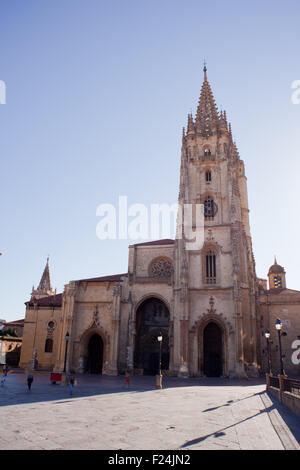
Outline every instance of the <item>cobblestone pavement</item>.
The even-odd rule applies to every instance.
[[[124,450],[190,450],[194,449],[217,450],[285,450],[300,449],[300,419],[265,391],[265,382],[260,379],[239,380],[235,379],[193,379],[163,378],[164,389],[160,390],[155,389],[155,377],[132,377],[130,390],[123,388],[123,377],[86,376],[77,376],[77,384],[71,397],[68,387],[50,383],[49,375],[36,374],[31,390],[27,391],[26,376],[22,373],[10,373],[3,387],[0,387],[0,414],[1,418],[0,437],[0,449],[19,450],[89,449]]]

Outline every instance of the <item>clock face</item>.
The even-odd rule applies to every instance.
[[[282,288],[282,280],[280,276],[275,276],[274,279],[274,288]]]

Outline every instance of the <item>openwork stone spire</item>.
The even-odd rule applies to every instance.
[[[41,297],[50,295],[54,295],[55,293],[52,289],[50,277],[49,258],[48,256],[47,261],[38,287],[35,291],[33,287],[32,293],[32,297],[40,298]]]
[[[217,132],[219,121],[218,111],[215,102],[211,88],[207,79],[207,69],[205,64],[203,71],[204,71],[204,81],[202,86],[201,93],[198,105],[196,117],[196,128],[197,132],[204,137],[208,137],[215,134]]]
[[[38,289],[39,290],[43,292],[52,291],[50,277],[49,260],[49,256],[47,259],[47,262],[42,276]]]

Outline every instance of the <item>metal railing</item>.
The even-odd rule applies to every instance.
[[[284,390],[300,397],[300,380],[290,379],[286,379],[285,377],[284,382]]]
[[[282,380],[281,391],[284,392],[284,391],[289,392],[300,397],[300,380],[292,379],[283,376]],[[280,389],[280,380],[278,376],[269,376],[269,386],[273,387],[277,389]]]
[[[279,378],[275,376],[270,376],[269,378],[269,382],[270,386],[275,387],[273,388],[278,388],[279,390],[280,386]]]

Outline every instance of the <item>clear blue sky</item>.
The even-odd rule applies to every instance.
[[[298,271],[300,172],[300,105],[291,104],[291,82],[300,79],[300,4],[299,0],[222,1],[174,0],[0,0],[0,80],[5,81],[7,89],[6,105],[0,105],[1,195],[0,270],[0,318],[11,320],[24,318],[24,302],[29,298],[33,283],[37,287],[49,254],[53,286],[60,292],[69,280],[126,272],[130,240],[100,241],[96,236],[96,209],[100,203],[117,203],[119,195],[127,195],[129,203],[176,203],[178,194],[181,136],[189,112],[196,109],[202,83],[203,58],[207,61],[209,79],[218,106],[226,110],[241,157],[246,162],[252,237],[258,277],[265,277],[275,255],[286,270],[288,287],[300,290]]]

